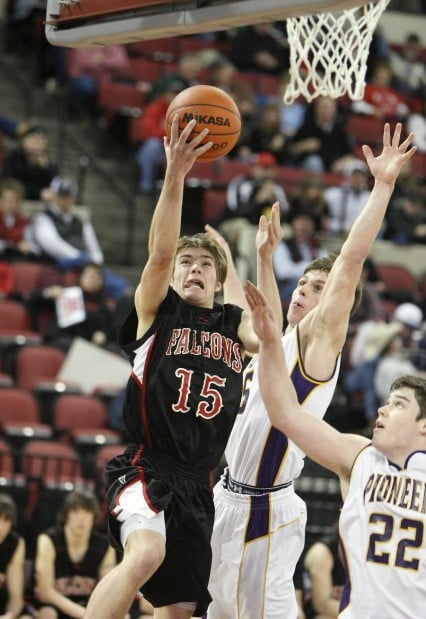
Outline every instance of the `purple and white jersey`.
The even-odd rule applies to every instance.
[[[290,441],[284,433],[272,427],[260,393],[258,375],[258,359],[256,355],[245,369],[243,395],[238,414],[226,447],[225,455],[231,477],[238,482],[254,486],[265,488],[286,483],[299,476],[303,467],[304,453]],[[299,401],[308,412],[319,418],[323,417],[333,397],[339,373],[340,361],[339,357],[333,374],[328,381],[320,382],[308,376],[304,369],[300,353],[299,332],[297,327],[282,337],[282,342],[287,364]]]
[[[361,451],[353,466],[348,493],[341,513],[339,526],[344,560],[348,579],[342,594],[339,619],[419,619],[426,614],[426,452],[415,452],[408,458],[403,469],[389,462],[387,458],[370,445]]]

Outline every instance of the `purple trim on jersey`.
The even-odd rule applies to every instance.
[[[348,567],[348,563],[343,543],[339,543],[339,548],[341,556],[341,561],[344,567],[346,575],[346,579],[345,584],[342,590],[339,607],[339,613],[343,610],[349,605],[351,593],[351,585],[349,575]]]
[[[273,486],[280,469],[282,462],[288,447],[288,439],[286,435],[275,428],[271,428],[263,452],[257,475],[256,486],[265,488]],[[318,383],[313,383],[302,374],[299,364],[296,364],[292,372],[291,377],[293,383],[296,390],[299,403],[302,403],[307,397],[318,385]]]
[[[251,505],[249,521],[246,529],[245,542],[249,542],[253,540],[264,536],[268,534],[269,530],[270,509],[269,494],[254,496],[250,496]]]

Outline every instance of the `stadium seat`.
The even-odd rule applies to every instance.
[[[15,501],[17,505],[17,511],[18,515],[17,522],[17,531],[24,535],[27,521],[27,511],[28,489],[25,476],[18,470],[15,464],[15,453],[10,444],[4,439],[0,437],[0,491],[9,494]]]
[[[16,386],[33,391],[37,398],[41,412],[42,422],[52,424],[52,408],[57,397],[65,393],[81,393],[81,387],[75,383],[65,382],[57,380],[57,376],[66,356],[64,352],[54,347],[45,345],[37,346],[26,346],[19,350],[16,357],[15,372],[15,380]]]
[[[13,293],[23,299],[27,299],[33,291],[40,287],[41,287],[41,277],[43,269],[43,265],[36,263],[23,261],[10,264],[14,279]]]
[[[165,37],[167,38],[152,39],[137,41],[128,45],[130,54],[138,56],[144,56],[153,60],[159,63],[164,62],[171,62],[175,60],[178,53],[179,53],[178,47],[178,37]]]
[[[17,352],[22,347],[28,344],[34,345],[42,343],[42,338],[41,334],[31,328],[31,322],[29,313],[23,304],[18,301],[3,298],[0,302],[0,366],[2,371],[13,375]]]
[[[136,85],[110,81],[105,79],[100,81],[99,86],[97,103],[100,109],[105,113],[107,117],[111,117],[117,114],[122,114],[130,116],[141,112],[145,99],[145,93],[134,86]]]
[[[411,165],[413,174],[418,177],[422,182],[426,181],[426,153],[417,152],[411,160]]]
[[[57,398],[53,406],[53,427],[58,440],[65,441],[72,445],[78,452],[81,460],[84,477],[93,477],[94,460],[98,449],[102,446],[120,444],[122,440],[122,434],[108,427],[108,415],[106,407],[100,399],[95,396],[79,394],[66,394]]]
[[[226,190],[216,189],[208,189],[204,192],[203,199],[203,215],[205,222],[215,225],[222,220],[226,209]]]
[[[126,71],[130,78],[136,82],[142,82],[147,84],[147,93],[152,89],[152,84],[158,81],[164,73],[164,66],[160,63],[144,57],[134,57],[129,59],[129,66]]]
[[[7,438],[12,443],[18,448],[26,441],[33,438],[46,439],[51,438],[52,434],[52,430],[50,426],[41,422],[40,413],[38,403],[34,395],[29,391],[14,387],[2,389],[0,399],[0,427],[2,432]]]
[[[13,387],[14,385],[14,381],[13,377],[9,374],[5,372],[0,372],[0,388],[9,387]]]
[[[120,443],[122,439],[121,435],[108,427],[108,416],[106,407],[100,399],[95,396],[79,394],[66,394],[58,397],[55,403],[53,411],[53,424],[54,430],[58,438],[63,438],[77,445],[84,445],[97,446]]]
[[[398,265],[381,263],[377,265],[378,277],[384,282],[385,286],[384,295],[391,300],[398,302],[402,302],[406,301],[415,302],[418,296],[418,287],[416,279],[412,273],[405,267]]]
[[[18,387],[32,390],[39,384],[43,382],[55,382],[58,373],[65,359],[65,353],[61,350],[51,346],[41,345],[39,346],[24,346],[18,353],[16,359],[16,383]]]
[[[77,489],[94,489],[93,482],[84,478],[78,453],[71,446],[59,441],[49,441],[31,440],[24,445],[21,455],[23,473],[26,477],[29,490],[28,505],[28,512],[31,519],[31,535],[35,538],[38,533],[56,522],[59,510],[66,495],[71,491]]]
[[[383,120],[370,116],[354,114],[350,114],[347,121],[346,129],[349,136],[355,144],[355,146],[360,145],[367,144],[373,147],[382,144],[383,130]]]

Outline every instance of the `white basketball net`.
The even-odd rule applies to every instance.
[[[369,49],[373,34],[379,20],[390,0],[379,0],[360,7],[356,7],[337,13],[324,13],[288,18],[286,22],[288,39],[290,50],[290,80],[283,98],[284,102],[289,104],[301,95],[310,101],[321,94],[335,98],[346,94],[352,99],[361,99],[364,93],[365,79]]]

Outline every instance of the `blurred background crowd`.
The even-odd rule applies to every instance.
[[[64,499],[73,490],[92,493],[100,508],[78,499],[71,509],[88,511],[99,529],[104,530],[103,462],[123,449],[126,437],[120,416],[124,383],[96,373],[89,387],[82,387],[87,369],[80,359],[82,341],[91,360],[101,353],[102,364],[123,361],[116,342],[119,325],[132,303],[132,294],[146,256],[147,231],[165,166],[163,143],[165,112],[174,95],[192,84],[207,83],[225,89],[236,99],[243,120],[239,142],[225,160],[195,165],[186,182],[183,232],[201,231],[206,222],[218,228],[229,242],[241,279],[256,279],[254,239],[259,216],[279,201],[284,235],[273,261],[284,313],[291,293],[307,262],[339,246],[370,193],[371,179],[360,148],[365,142],[375,149],[381,142],[384,122],[402,122],[405,134],[413,130],[418,151],[400,175],[382,229],[363,273],[363,302],[351,321],[338,388],[326,418],[339,429],[370,434],[377,407],[396,375],[426,371],[426,79],[425,2],[390,2],[389,9],[403,25],[397,38],[382,24],[376,29],[368,60],[365,94],[361,101],[320,97],[309,103],[302,98],[287,106],[281,101],[289,76],[289,52],[285,22],[268,23],[220,32],[88,49],[51,47],[44,38],[45,2],[10,0],[1,3],[0,96],[0,490],[17,502],[14,508],[0,500],[0,524],[5,518],[26,542],[24,557],[32,566],[40,534],[54,525]],[[339,493],[329,475],[308,462],[298,490],[308,502],[308,546],[325,534],[332,536]],[[73,380],[61,380],[61,369],[70,362]],[[150,610],[137,602],[134,617]],[[27,572],[26,588],[33,586]],[[4,549],[0,527],[0,553]]]

